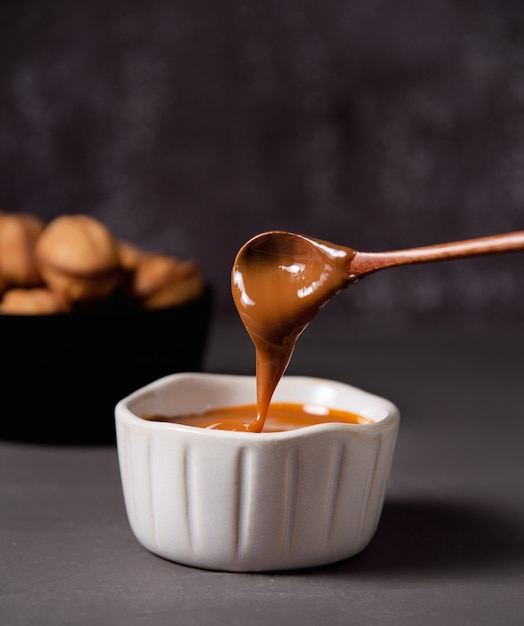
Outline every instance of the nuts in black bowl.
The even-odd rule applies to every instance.
[[[117,240],[100,221],[85,215],[61,216],[40,228],[36,237],[33,216],[2,213],[0,217],[0,245],[8,222],[11,253],[7,261],[0,251],[0,331],[2,335],[2,396],[0,426],[0,439],[55,444],[114,444],[114,406],[121,397],[159,377],[179,371],[200,371],[204,357],[212,310],[212,292],[196,262],[144,251],[128,243]],[[12,231],[16,231],[18,244],[13,244]]]

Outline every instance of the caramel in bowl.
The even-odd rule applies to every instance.
[[[355,413],[364,418],[363,423],[325,423],[279,432],[257,433],[203,428],[191,425],[146,419],[142,416],[199,413],[217,407],[253,404],[256,394],[255,377],[198,373],[177,373],[158,379],[119,401],[115,409],[118,454],[125,504],[130,525],[138,541],[151,552],[172,561],[200,568],[228,571],[269,571],[317,566],[345,559],[363,550],[373,537],[381,516],[399,425],[399,411],[390,401],[344,383],[323,379],[289,376],[282,378],[274,394],[273,402],[306,404]]]

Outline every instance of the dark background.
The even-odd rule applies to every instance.
[[[197,259],[217,294],[217,316],[235,315],[229,289],[229,274],[237,249],[255,233],[275,228],[297,231],[363,250],[394,249],[524,229],[524,6],[518,1],[314,0],[247,1],[231,0],[110,0],[6,1],[0,1],[0,208],[6,211],[29,211],[48,219],[62,213],[89,213],[103,220],[116,234],[145,247]],[[329,303],[325,315],[351,320],[369,315],[391,320],[448,319],[493,323],[519,322],[524,314],[524,256],[518,254],[390,270],[368,279]]]

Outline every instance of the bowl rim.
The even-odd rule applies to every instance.
[[[188,379],[223,381],[229,384],[236,381],[255,382],[255,375],[209,373],[205,372],[178,372],[161,377],[134,391],[116,403],[114,411],[116,423],[123,423],[135,429],[153,432],[184,432],[199,437],[247,442],[266,442],[304,437],[323,432],[341,432],[370,435],[398,427],[400,419],[400,410],[391,400],[344,382],[332,379],[309,376],[293,375],[285,375],[279,384],[284,386],[293,382],[308,384],[325,384],[349,390],[355,394],[381,406],[386,412],[384,417],[370,423],[357,424],[337,422],[320,423],[286,431],[256,433],[203,428],[174,422],[163,422],[143,419],[131,410],[130,405],[138,399],[147,394],[158,391]]]

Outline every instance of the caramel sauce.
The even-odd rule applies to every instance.
[[[238,253],[232,270],[231,285],[233,298],[240,317],[256,348],[257,412],[248,429],[258,433],[263,429],[273,393],[288,365],[299,336],[324,305],[353,281],[347,269],[356,251],[319,240],[278,231],[273,231],[248,242]]]
[[[294,403],[270,403],[261,432],[279,432],[292,430],[311,425],[326,423],[341,423],[356,424],[368,423],[372,421],[357,414],[318,405],[313,405]],[[159,415],[143,416],[143,418],[152,421],[170,422],[209,429],[234,430],[251,431],[253,422],[257,415],[257,404],[222,407],[211,409],[201,413],[178,416],[163,416]]]

